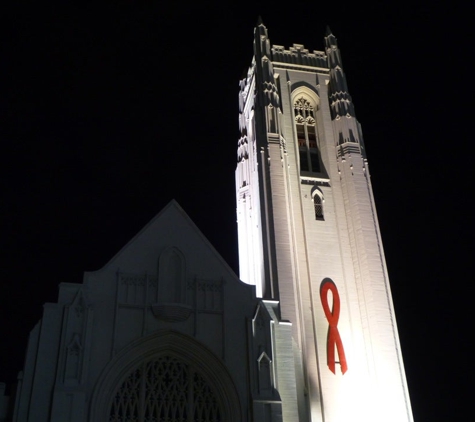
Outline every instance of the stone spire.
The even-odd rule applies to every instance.
[[[270,42],[269,42],[267,29],[263,22],[260,16],[259,17],[257,24],[254,31],[254,52],[256,59],[259,57],[261,58],[265,56],[270,56]]]
[[[254,50],[256,65],[256,85],[258,92],[258,98],[267,109],[268,118],[267,119],[268,124],[267,131],[273,133],[279,133],[278,124],[277,112],[280,108],[280,101],[276,81],[274,77],[274,71],[272,62],[270,41],[268,37],[268,31],[260,17],[254,32]]]
[[[351,97],[348,90],[346,78],[343,69],[340,51],[337,44],[337,40],[327,25],[326,32],[325,43],[328,65],[330,72],[329,101],[330,101],[332,115],[332,119],[339,117],[348,116],[355,117],[355,112]]]

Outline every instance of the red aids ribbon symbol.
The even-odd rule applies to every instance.
[[[337,287],[333,281],[327,278],[328,279],[324,279],[320,287],[320,296],[324,312],[329,325],[327,339],[327,364],[330,370],[335,374],[335,363],[339,363],[340,365],[342,374],[344,374],[348,369],[344,350],[341,338],[337,327],[340,311],[340,299]],[[333,305],[331,311],[328,301],[328,293],[329,289],[332,293],[332,299]],[[339,362],[335,362],[335,346],[338,352]]]

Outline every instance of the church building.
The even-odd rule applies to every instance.
[[[246,77],[240,83],[236,188],[240,273],[238,277],[174,200],[169,204],[100,270],[85,273],[83,284],[61,283],[57,302],[44,304],[43,316],[30,334],[23,370],[19,374],[16,395],[9,403],[13,422],[344,422],[349,421],[398,422],[413,421],[387,272],[362,135],[348,88],[335,36],[327,29],[324,50],[311,52],[298,43],[289,48],[271,44],[266,27],[259,21],[254,33],[254,56]],[[0,397],[0,422],[8,403]]]

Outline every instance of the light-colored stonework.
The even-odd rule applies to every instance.
[[[256,286],[258,296],[280,302],[281,319],[291,321],[300,421],[412,421],[412,416],[386,267],[361,130],[347,86],[336,39],[329,29],[325,37],[325,51],[310,52],[301,45],[294,44],[290,49],[270,44],[266,27],[260,22],[255,30],[254,57],[246,78],[241,81],[239,98],[241,138],[238,143],[238,161],[236,173],[237,210],[241,280]],[[286,408],[293,406],[283,398],[284,420],[296,420],[286,416]]]
[[[0,383],[0,421],[6,417],[9,402],[14,422],[123,422],[136,421],[269,422],[412,421],[390,290],[361,132],[347,87],[335,38],[328,30],[323,51],[310,52],[298,44],[288,49],[270,44],[265,26],[260,22],[255,30],[254,58],[246,78],[239,83],[240,129],[236,183],[240,268],[242,283],[174,200],[100,270],[85,273],[83,284],[61,283],[57,302],[45,304],[42,318],[31,332],[15,399],[8,401]]]

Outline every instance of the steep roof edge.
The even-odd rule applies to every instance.
[[[83,281],[85,281],[87,275],[102,272],[120,255],[129,247],[133,244],[135,240],[139,237],[157,220],[171,207],[175,208],[184,218],[185,220],[196,233],[208,247],[233,277],[243,284],[251,287],[252,285],[245,283],[239,279],[239,277],[210,242],[193,221],[175,199],[173,199],[163,208],[135,235],[104,265],[99,270],[86,271],[84,272]]]

